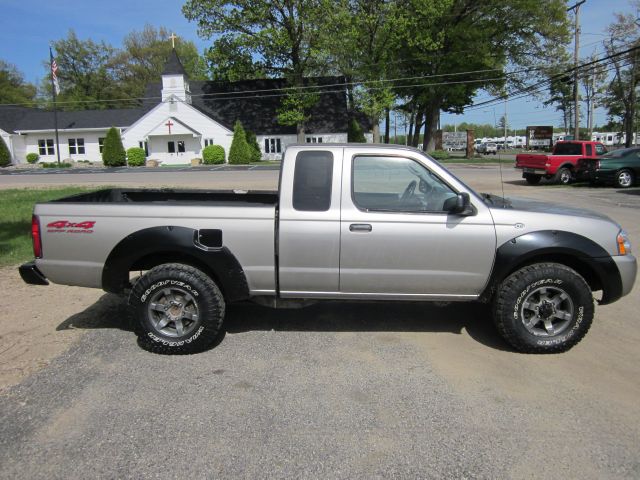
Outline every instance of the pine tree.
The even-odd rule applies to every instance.
[[[247,164],[251,162],[251,150],[247,142],[245,132],[239,119],[234,126],[234,133],[232,142],[229,153],[229,164]]]
[[[11,162],[11,156],[8,148],[3,138],[1,136],[0,139],[0,167],[4,167],[9,165]]]
[[[349,122],[348,129],[348,142],[353,143],[366,143],[366,139],[362,130],[358,122],[354,118]]]
[[[255,133],[250,131],[246,131],[246,140],[251,152],[251,162],[257,162],[261,161],[262,157],[262,153],[256,137]]]
[[[113,167],[126,165],[126,152],[123,146],[119,130],[112,126],[107,133],[104,143],[102,155],[103,162],[105,166],[111,166]]]

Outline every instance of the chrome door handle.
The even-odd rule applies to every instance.
[[[369,224],[351,224],[348,229],[352,232],[371,232],[373,227]]]

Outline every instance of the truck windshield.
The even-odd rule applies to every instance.
[[[557,143],[554,150],[554,155],[582,155],[582,145],[575,143]]]

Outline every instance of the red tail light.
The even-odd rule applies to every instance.
[[[32,224],[31,228],[33,247],[34,254],[35,258],[42,258],[42,246],[39,219],[36,215],[32,215]]]

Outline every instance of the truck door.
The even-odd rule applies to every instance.
[[[389,150],[388,155],[372,150],[347,148],[344,153],[340,259],[340,291],[345,296],[380,298],[440,298],[444,299],[471,298],[479,295],[485,285],[494,260],[496,242],[495,227],[489,210],[482,201],[472,195],[472,202],[476,211],[471,217],[452,214],[447,211],[462,185],[450,177],[448,183],[441,178],[449,177],[436,164],[430,165],[418,152]]]
[[[286,152],[281,176],[279,229],[277,250],[278,254],[279,289],[281,297],[319,297],[335,295],[339,290],[340,209],[341,187],[341,177],[343,148],[320,147],[290,148]]]

